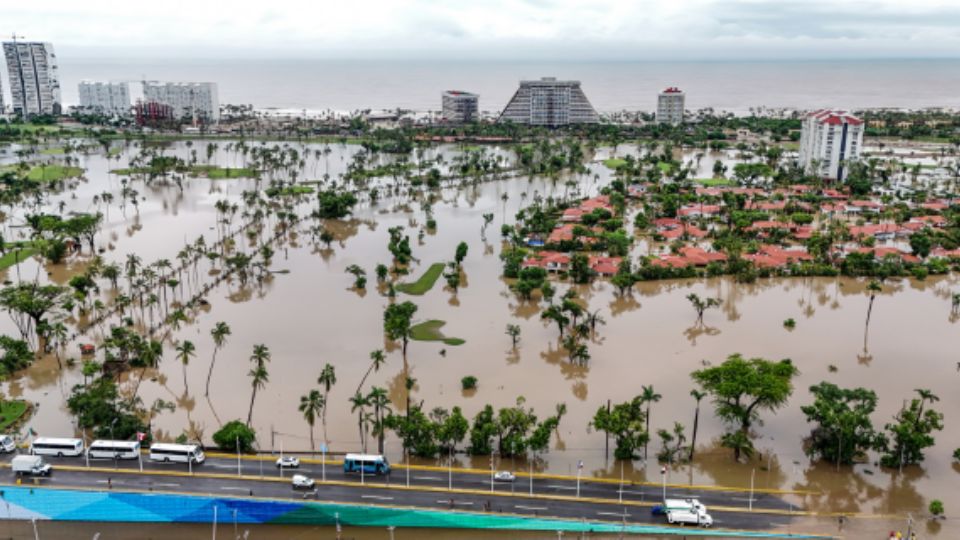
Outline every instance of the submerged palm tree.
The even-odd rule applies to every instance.
[[[328,396],[331,389],[336,383],[337,381],[335,369],[331,364],[327,363],[322,370],[320,375],[318,378],[318,383],[324,387],[324,402],[329,404]],[[324,431],[324,440],[328,442],[326,426],[326,414],[327,408],[324,407],[322,416],[322,420]]]
[[[177,357],[182,361],[185,390],[185,394],[189,394],[186,368],[191,357],[195,356],[195,346],[190,340],[185,340],[176,346]]]
[[[301,396],[300,403],[298,410],[302,413],[310,429],[310,438],[311,450],[315,450],[314,427],[317,417],[321,415],[326,406],[325,397],[317,390],[315,389],[310,391],[307,395]]]
[[[867,351],[867,340],[870,320],[871,318],[873,304],[877,293],[882,292],[882,286],[877,280],[871,280],[865,289],[869,292],[869,299],[868,310],[866,316],[864,338],[864,350]]]
[[[252,415],[256,396],[258,389],[264,388],[269,379],[269,374],[266,368],[266,362],[270,362],[270,354],[269,350],[265,345],[257,344],[254,347],[250,360],[254,362],[254,367],[247,373],[251,377],[252,391],[247,422],[248,428],[252,422]]]
[[[223,347],[226,342],[227,336],[231,335],[231,330],[228,324],[222,321],[216,323],[214,327],[210,332],[214,342],[214,349],[206,383],[205,396],[209,396],[209,387],[218,351]]]
[[[378,349],[370,353],[371,364],[361,380],[356,391],[359,394],[363,385],[371,372],[379,371],[380,367],[384,364],[386,359],[383,350]]]
[[[351,408],[351,412],[358,412],[358,427],[362,450],[363,453],[366,453],[366,441],[364,425],[366,419],[365,408],[370,404],[368,398],[359,393],[350,398]]]
[[[696,439],[697,435],[699,415],[699,409],[701,400],[708,394],[694,389],[689,393],[696,401],[695,413],[689,456],[689,460],[692,461],[694,456]]]
[[[646,431],[648,435],[650,432],[650,427],[651,405],[653,402],[657,402],[662,398],[662,394],[656,393],[652,385],[643,385],[640,399],[642,403],[646,403]],[[649,437],[649,435],[644,443],[644,458],[646,460]]]

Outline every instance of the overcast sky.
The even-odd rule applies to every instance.
[[[960,0],[222,0],[169,0],[148,2],[140,0],[35,0],[5,4],[0,21],[0,30],[7,36],[14,32],[32,40],[52,41],[61,57],[151,56],[156,57],[254,57],[552,59],[584,60],[842,58],[960,57]]]

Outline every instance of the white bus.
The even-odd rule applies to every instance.
[[[200,464],[204,462],[205,456],[199,445],[191,444],[178,444],[156,443],[151,445],[149,458],[154,461],[169,462],[178,462],[187,463],[189,460],[196,464]]]
[[[67,456],[74,457],[83,455],[84,447],[83,439],[69,438],[59,438],[37,437],[33,442],[30,449],[31,454],[63,457]]]
[[[138,459],[140,452],[140,443],[136,441],[95,440],[90,445],[87,451],[88,457],[93,458],[122,459]]]

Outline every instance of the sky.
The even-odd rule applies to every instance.
[[[899,58],[960,58],[960,0],[179,0],[33,0],[5,5],[0,22],[0,34],[5,38],[15,33],[29,40],[50,41],[62,57],[255,58],[319,58],[581,60],[728,60]]]

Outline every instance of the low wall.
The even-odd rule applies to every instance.
[[[0,486],[0,519],[109,522],[173,523],[229,523],[283,525],[336,525],[363,527],[406,527],[427,528],[590,532],[755,538],[818,538],[810,535],[793,535],[746,531],[729,531],[659,526],[621,525],[615,523],[589,522],[470,512],[453,512],[385,506],[304,501],[286,501],[250,498],[228,498],[180,494],[76,490],[18,486]]]

